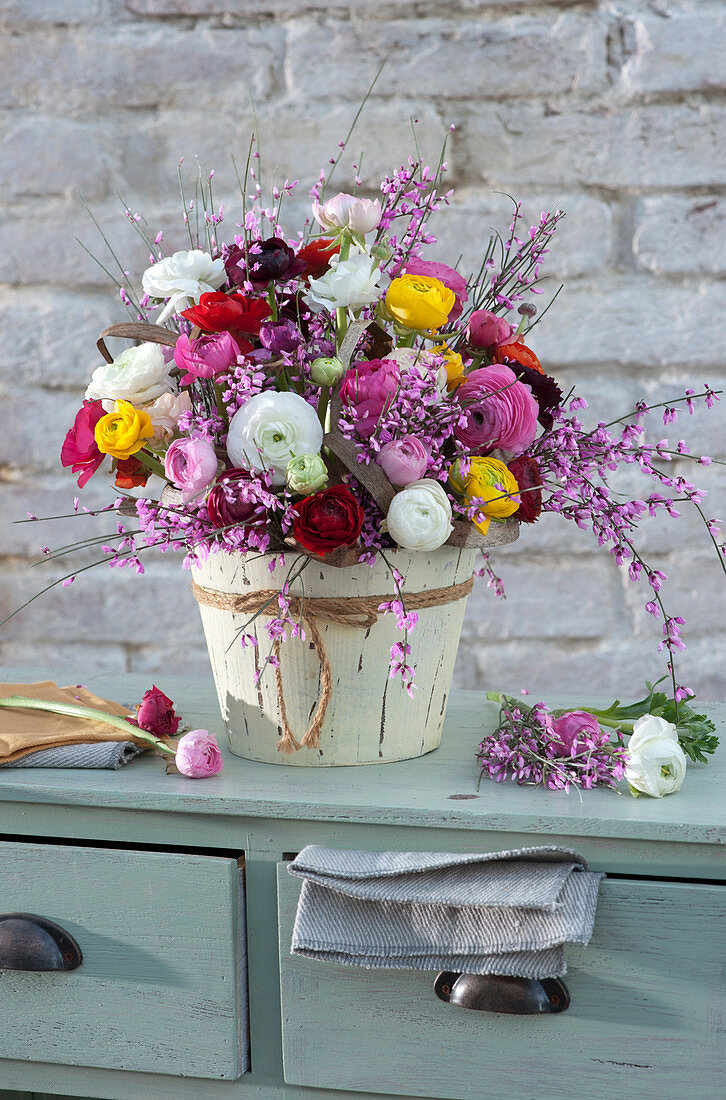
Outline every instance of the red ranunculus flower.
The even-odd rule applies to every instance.
[[[65,467],[71,466],[74,473],[79,473],[77,484],[81,489],[103,462],[105,456],[98,448],[95,438],[95,426],[106,413],[101,400],[84,400],[82,407],[76,415],[73,427],[68,432],[61,449],[61,464]]]
[[[536,461],[531,456],[523,455],[514,459],[508,464],[508,468],[513,475],[521,491],[519,507],[513,518],[526,523],[534,523],[539,517],[542,507],[542,481],[540,469]]]
[[[261,323],[271,315],[270,305],[262,299],[248,298],[241,294],[228,295],[222,292],[209,292],[201,295],[199,304],[183,311],[182,315],[205,332],[217,332],[244,333],[258,335]],[[240,345],[242,351],[248,350]]]
[[[126,459],[117,459],[117,473],[115,481],[115,486],[122,489],[128,489],[140,486],[145,486],[150,475],[149,471],[135,455],[133,455]]]
[[[173,703],[157,686],[153,686],[144,695],[140,704],[138,704],[136,718],[131,720],[134,724],[159,738],[168,738],[176,735],[181,719],[175,714]]]
[[[319,238],[309,242],[300,249],[297,254],[297,259],[305,261],[305,266],[301,273],[302,279],[318,278],[328,270],[332,258],[339,253],[340,245],[331,239],[325,238]]]
[[[350,489],[344,485],[335,485],[305,498],[294,506],[293,535],[300,545],[315,554],[322,555],[343,546],[353,545],[358,541],[364,518],[364,512]]]

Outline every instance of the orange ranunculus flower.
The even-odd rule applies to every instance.
[[[410,330],[431,332],[438,329],[446,323],[456,303],[456,294],[439,280],[428,276],[404,274],[391,282],[385,297],[385,308],[392,318],[401,326]]]
[[[115,411],[104,416],[96,423],[95,432],[96,445],[101,452],[109,454],[118,459],[127,459],[140,450],[143,446],[145,441],[153,437],[154,431],[148,412],[137,410],[127,401],[120,400],[115,402]]]
[[[523,366],[532,368],[542,374],[545,373],[535,353],[523,343],[518,340],[507,344],[498,345],[495,349],[493,355],[493,362],[506,363],[518,362]]]
[[[520,506],[519,485],[515,477],[503,462],[495,458],[472,456],[463,463],[466,473],[462,474],[462,463],[458,459],[452,466],[449,473],[449,482],[455,491],[466,498],[470,504],[476,502],[481,517],[472,521],[484,536],[487,532],[492,518],[503,520],[513,515]]]

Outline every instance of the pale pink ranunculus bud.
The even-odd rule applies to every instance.
[[[387,443],[381,449],[376,460],[393,485],[401,487],[405,486],[424,477],[430,455],[426,446],[415,436],[405,435],[401,439]]]
[[[189,732],[181,737],[178,743],[175,760],[177,769],[184,775],[190,778],[207,778],[221,771],[223,767],[223,759],[215,735],[211,734],[206,730],[198,729]]]
[[[173,441],[166,453],[164,464],[166,476],[181,491],[183,503],[187,503],[200,494],[216,477],[218,466],[217,455],[211,443],[199,438],[184,438]]]
[[[496,315],[485,309],[473,311],[470,318],[466,333],[466,337],[471,346],[475,348],[489,349],[509,340],[514,330],[511,324],[503,318]]]
[[[340,193],[324,203],[314,201],[312,205],[313,216],[325,230],[339,230],[347,228],[356,233],[364,235],[379,226],[382,212],[380,201],[361,199],[346,193]]]

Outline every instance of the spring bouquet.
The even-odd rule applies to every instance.
[[[272,555],[270,570],[285,567],[284,579],[248,620],[263,616],[271,647],[254,666],[258,683],[270,664],[279,675],[280,640],[316,629],[291,587],[314,562],[345,568],[386,562],[393,585],[374,611],[393,615],[402,633],[390,650],[390,671],[413,695],[417,663],[408,636],[419,618],[415,600],[409,603],[397,552],[430,555],[442,548],[481,548],[488,584],[501,596],[504,587],[490,564],[487,546],[508,541],[547,510],[591,532],[636,582],[647,585],[646,609],[660,621],[675,704],[692,694],[676,677],[673,655],[682,647],[682,618],[666,611],[662,593],[665,576],[642,557],[637,537],[640,518],[662,512],[676,517],[680,501],[699,511],[720,560],[724,555],[716,524],[701,511],[705,494],[680,473],[668,472],[673,459],[706,465],[712,460],[692,453],[684,441],[647,443],[643,425],[657,409],[667,424],[702,401],[710,407],[719,397],[709,386],[621,411],[587,429],[579,415],[588,403],[548,374],[534,351],[545,260],[563,213],[555,208],[528,227],[516,202],[508,231],[484,242],[478,271],[462,274],[452,258],[439,255],[429,221],[450,203],[443,154],[435,170],[413,157],[383,180],[375,198],[355,187],[329,197],[331,173],[320,175],[305,224],[291,231],[282,224],[298,183],[287,181],[264,203],[251,143],[235,224],[222,234],[223,210],[213,199],[213,174],[198,177],[194,199],[182,198],[189,247],[166,255],[163,237],[128,209],[126,215],[148,248],[151,261],[136,292],[119,260],[117,286],[132,319],[103,333],[98,345],[106,361],[94,370],[81,407],[62,447],[61,461],[78,475],[78,486],[109,470],[120,494],[108,508],[121,512],[115,539],[102,539],[102,560],[143,573],[143,553],[151,547],[181,550],[192,567],[223,554]],[[627,467],[641,471],[645,488],[637,497],[616,490],[617,472]],[[241,626],[234,634],[239,646],[259,646],[259,634]],[[105,342],[115,336],[132,337],[136,344],[113,356]],[[300,747],[286,726],[282,748]]]

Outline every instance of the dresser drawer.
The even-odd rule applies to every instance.
[[[568,973],[564,979],[572,999],[568,1010],[558,1014],[519,1016],[477,1011],[443,1003],[433,993],[434,972],[369,970],[291,956],[289,952],[300,883],[278,865],[278,887],[284,1075],[288,1083],[374,1093],[470,1100],[507,1096],[521,1100],[560,1100],[565,1096],[602,1100],[616,1096],[644,1100],[687,1095],[698,1100],[726,1094],[726,1077],[718,1047],[723,1038],[723,969],[726,956],[726,886],[608,878],[602,882],[593,939],[586,948],[568,948]]]
[[[2,1006],[0,1057],[208,1078],[238,1078],[247,1067],[246,955],[244,949],[244,876],[235,859],[177,853],[73,847],[2,842],[0,846],[0,912],[35,914],[58,924],[76,940],[84,957],[78,969],[40,972],[0,968],[0,1002]]]

